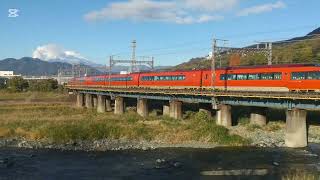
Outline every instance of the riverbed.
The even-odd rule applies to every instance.
[[[0,179],[116,179],[135,179],[139,180],[144,179],[184,179],[275,179],[280,179],[291,175],[298,172],[298,174],[308,174],[314,176],[318,175],[320,170],[320,163],[318,155],[320,155],[320,145],[312,144],[307,148],[303,149],[275,148],[235,147],[220,147],[208,149],[176,148],[163,148],[145,151],[139,150],[108,151],[102,152],[69,151],[46,149],[1,148],[0,149]]]

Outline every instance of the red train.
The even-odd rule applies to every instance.
[[[223,90],[248,91],[305,91],[320,92],[320,66],[313,64],[291,64],[287,65],[254,66],[246,67],[234,67],[220,68],[215,71],[215,79],[213,82],[211,70],[174,71],[160,72],[150,72],[134,73],[122,75],[121,74],[106,75],[74,78],[67,84],[71,86],[109,87],[107,86],[126,88],[135,88],[178,89],[209,89],[213,88]]]

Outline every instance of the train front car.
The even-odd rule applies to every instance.
[[[221,90],[232,91],[262,91],[266,92],[271,91],[271,92],[308,91],[314,91],[318,92],[320,89],[320,67],[316,65],[304,64],[290,64],[288,65],[274,65],[262,66],[240,67],[230,67],[217,69],[215,73],[215,80],[212,84],[210,81],[210,75],[207,81],[203,76],[203,86],[206,88],[213,88]],[[212,73],[208,70],[203,72],[204,75]]]
[[[288,76],[288,80],[287,85],[289,91],[298,92],[320,92],[320,67],[319,65],[311,64],[308,64],[304,65],[298,65],[295,67],[287,68],[289,69],[285,72]]]
[[[284,75],[285,67],[281,66],[254,66],[250,67],[230,67],[218,69],[216,73],[216,80],[214,84],[217,89],[232,91],[274,91],[278,92],[282,91],[283,92],[288,91],[286,84],[287,79]]]
[[[201,87],[201,77],[202,71],[197,70],[195,71],[178,71],[158,72],[142,73],[140,74],[139,85],[140,88],[161,89],[197,89]]]

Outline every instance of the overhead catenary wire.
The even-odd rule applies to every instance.
[[[142,49],[138,50],[138,53],[143,54],[149,54],[143,56],[162,56],[176,54],[183,54],[187,53],[190,54],[190,51],[208,50],[208,52],[211,52],[209,44],[208,47],[204,48],[190,48],[190,46],[197,46],[205,44],[206,44],[210,41],[202,40],[192,40],[194,41],[190,41],[181,43],[176,43],[176,44],[164,47],[159,47],[146,49]],[[303,29],[311,27],[315,27],[317,25],[307,25],[303,26],[300,26],[292,27],[284,29],[276,29],[269,31],[256,32],[252,33],[248,33],[236,34],[228,36],[222,36],[224,39],[229,38],[237,39],[238,38],[243,38],[243,36],[249,37],[261,34],[275,33],[280,32],[288,32],[296,30]],[[277,38],[278,40],[269,41],[267,42],[280,43],[298,42],[303,41],[314,41],[320,39],[320,37],[314,37],[315,35],[307,35],[303,37],[312,37],[314,38],[310,39],[298,40],[282,40],[279,38]],[[130,54],[130,51],[126,51],[122,52],[114,53],[111,55],[121,56]],[[256,44],[255,42],[251,42],[250,44]],[[249,45],[249,42],[245,43]]]

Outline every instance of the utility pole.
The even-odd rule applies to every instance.
[[[110,56],[109,63],[109,74],[108,78],[109,86],[111,86],[111,75],[112,71],[111,73],[112,69],[112,66],[113,56]]]
[[[257,46],[256,49],[258,53],[259,51],[263,52],[263,54],[267,57],[268,65],[272,65],[273,64],[272,59],[272,42],[266,42],[254,41],[257,42]],[[260,48],[260,44],[264,44],[264,48]]]
[[[267,43],[269,44],[268,47],[269,52],[268,57],[268,65],[272,65],[272,42]]]
[[[75,71],[74,64],[72,64],[72,77],[75,78]]]
[[[218,39],[223,42],[223,46],[226,47],[226,45],[228,41],[229,40]],[[219,59],[219,68],[223,67],[222,66],[222,62],[220,57]]]
[[[144,56],[140,57],[136,57],[136,40],[133,40],[132,43],[132,57],[129,59],[122,59],[114,58],[114,56],[110,56],[109,63],[109,85],[111,85],[111,77],[112,69],[115,65],[120,63],[123,64],[127,64],[130,66],[129,71],[132,72],[138,72],[140,71],[138,65],[142,65],[143,64],[147,65],[152,69],[154,69],[154,57]],[[142,60],[136,60],[139,59],[142,58]],[[147,58],[147,60],[144,59]]]
[[[136,62],[136,40],[133,40],[132,43],[132,61],[131,68],[131,72],[135,72],[139,70],[138,69]]]
[[[215,52],[217,44],[217,39],[214,38],[212,44],[212,58],[211,56],[212,60],[211,64],[212,78],[211,84],[213,91],[215,87],[214,86],[216,75],[215,68],[216,70],[215,65]]]

